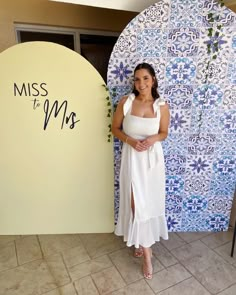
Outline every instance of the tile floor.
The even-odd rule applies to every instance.
[[[128,295],[150,295],[154,294],[165,295],[206,295],[210,294],[227,295],[236,295],[236,250],[234,258],[230,258],[230,253],[232,237],[232,231],[215,233],[170,233],[170,240],[157,243],[153,246],[153,257],[154,273],[152,281],[143,279],[141,269],[142,259],[132,257],[132,249],[126,247],[121,238],[111,234],[44,235],[26,236],[0,236],[0,295],[97,295],[101,294]]]

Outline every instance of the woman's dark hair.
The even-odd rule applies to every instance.
[[[155,72],[153,68],[150,64],[146,63],[141,63],[137,65],[134,71],[134,75],[137,70],[146,69],[149,73],[154,79],[154,83],[152,89],[151,89],[154,100],[158,99],[160,97],[159,94],[157,90],[158,86],[158,83],[156,77]],[[132,91],[136,97],[139,93],[135,88],[134,86]]]

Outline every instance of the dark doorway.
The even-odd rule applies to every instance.
[[[72,50],[75,50],[74,39],[74,35],[72,34],[62,34],[54,33],[40,32],[24,31],[20,31],[19,34],[21,43],[25,42],[34,41],[43,41],[56,43],[64,46]]]
[[[114,36],[89,35],[85,34],[80,34],[81,55],[89,61],[97,70],[103,78],[106,83],[107,81],[107,71],[109,59],[114,45],[116,42],[118,37]]]

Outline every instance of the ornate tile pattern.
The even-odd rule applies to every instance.
[[[193,96],[193,103],[195,107],[197,107],[207,109],[214,109],[220,106],[223,99],[223,92],[219,86],[212,84],[208,84],[210,85],[204,85],[200,86],[194,91]]]
[[[112,95],[113,105],[116,105],[121,97],[131,92],[133,85],[133,70],[138,63],[145,62],[152,64],[155,70],[159,85],[158,89],[161,96],[168,102],[170,109],[169,137],[162,143],[165,158],[166,174],[166,217],[169,231],[212,231],[227,230],[236,178],[236,87],[236,36],[235,32],[236,20],[236,15],[226,7],[220,7],[216,0],[162,0],[150,6],[134,18],[126,27],[119,37],[111,55],[108,68],[108,86]],[[115,219],[117,219],[119,203],[119,175],[121,143],[115,138],[114,145],[115,179]],[[208,37],[208,30],[212,25],[209,21],[209,12],[220,15],[218,23],[222,25],[221,34],[217,37]],[[209,59],[207,52],[207,45],[213,48],[216,40],[219,44],[219,51],[216,59],[211,61],[208,71],[206,66]]]
[[[199,30],[187,27],[188,28],[184,28],[180,27],[182,28],[170,30],[168,38],[168,56],[173,57],[178,57],[183,56],[181,57],[193,56],[197,55],[198,50],[198,46],[200,34]]]
[[[171,109],[172,108],[178,108],[187,109],[191,108],[193,91],[193,87],[190,85],[170,85],[165,88],[164,97],[165,99],[168,103]]]
[[[172,59],[168,62],[166,69],[166,74],[167,82],[170,84],[191,84],[193,81],[195,77],[196,73],[196,67],[194,63],[194,61],[189,58],[178,58],[180,57]]]

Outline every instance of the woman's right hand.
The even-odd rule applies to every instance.
[[[147,146],[140,141],[135,139],[133,139],[129,137],[126,143],[133,147],[136,151],[141,152],[147,150]]]

